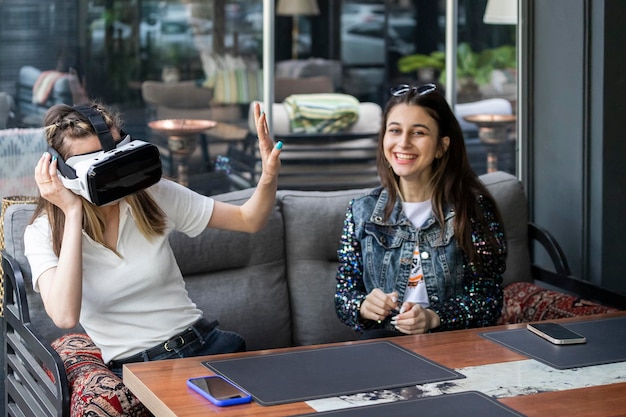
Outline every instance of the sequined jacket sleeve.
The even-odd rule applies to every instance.
[[[488,326],[495,324],[501,312],[503,302],[502,285],[502,275],[506,268],[507,247],[503,228],[498,219],[493,204],[482,196],[478,196],[478,201],[484,217],[484,224],[475,218],[471,219],[473,247],[477,254],[476,261],[470,263],[465,256],[464,273],[464,290],[462,294],[435,304],[431,304],[431,308],[438,314],[441,320],[441,324],[436,330],[450,330]],[[492,235],[495,239],[496,249],[492,250],[488,242]]]
[[[339,265],[336,277],[337,283],[336,287],[335,302],[336,311],[340,320],[357,331],[362,330],[363,323],[359,321],[359,313],[360,305],[367,295],[365,286],[363,280],[362,257],[361,246],[355,235],[355,225],[352,212],[353,201],[351,201],[347,209],[340,243],[340,247],[338,251]]]

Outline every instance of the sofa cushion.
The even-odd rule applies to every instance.
[[[186,286],[191,298],[205,314],[207,319],[220,321],[220,329],[236,331],[245,338],[249,350],[288,346],[292,345],[290,313],[285,265],[283,220],[280,211],[275,208],[264,230],[254,234],[209,229],[192,239],[180,233],[173,233],[170,238],[173,250],[185,278]],[[241,205],[249,198],[253,190],[248,189],[214,196],[219,200]]]
[[[252,101],[261,99],[263,96],[263,75],[262,70],[243,68],[241,69],[220,70],[215,73],[215,82],[213,88],[214,94],[213,103],[218,104],[246,104]]]
[[[355,339],[359,335],[341,322],[335,314],[334,297],[336,286],[335,274],[338,267],[338,251],[346,210],[350,200],[365,193],[364,189],[360,190],[320,192],[288,191],[279,191],[277,196],[283,212],[285,227],[285,252],[287,260],[287,269],[295,345],[306,345]]]
[[[528,240],[528,211],[525,192],[521,183],[513,175],[500,171],[481,175],[480,178],[492,194],[496,201],[502,217],[508,245],[507,269],[503,276],[503,286],[519,281],[532,282],[530,266],[530,256]]]

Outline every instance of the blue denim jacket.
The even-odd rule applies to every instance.
[[[477,197],[489,229],[484,231],[477,219],[472,219],[472,235],[479,262],[470,262],[459,247],[454,235],[454,210],[451,206],[445,209],[445,225],[443,230],[433,215],[417,230],[404,213],[399,199],[396,203],[392,215],[385,222],[383,212],[389,194],[380,187],[368,194],[352,201],[347,210],[341,241],[341,246],[338,252],[340,264],[337,275],[337,289],[335,300],[337,314],[342,321],[357,330],[382,326],[372,321],[360,319],[359,312],[361,302],[375,287],[387,292],[397,291],[400,304],[404,296],[411,269],[414,247],[418,244],[430,306],[440,317],[441,325],[437,330],[477,327],[494,324],[500,314],[502,306],[502,274],[506,267],[506,246],[502,227],[497,221],[494,208],[481,196]],[[493,253],[488,249],[486,233],[494,236],[499,244],[497,253]]]

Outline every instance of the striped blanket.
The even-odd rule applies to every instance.
[[[291,132],[300,134],[304,133],[308,134],[313,133],[333,133],[343,131],[352,124],[357,121],[359,114],[359,101],[351,95],[335,93],[322,93],[318,94],[296,94],[288,96],[284,102],[290,121]]]
[[[38,104],[43,104],[47,101],[56,81],[64,77],[68,77],[69,74],[56,71],[43,71],[39,76],[33,86],[33,103]]]

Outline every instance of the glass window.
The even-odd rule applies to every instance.
[[[84,98],[94,98],[120,110],[124,118],[126,131],[136,137],[156,141],[159,134],[148,127],[148,123],[154,119],[173,118],[187,118],[216,120],[234,127],[227,133],[243,140],[246,136],[247,108],[250,100],[261,98],[259,89],[241,94],[219,95],[211,82],[219,71],[241,71],[253,73],[256,80],[260,80],[262,44],[262,0],[163,1],[159,0],[99,0],[64,2],[53,0],[8,0],[0,2],[0,128],[15,127],[24,128],[41,127],[44,113],[55,103],[73,104]],[[216,156],[228,152],[227,146],[210,144],[201,156],[201,146],[195,147],[199,156],[190,157],[190,169],[213,170]],[[176,175],[176,156],[170,153],[163,158],[166,175]],[[164,88],[147,96],[144,88],[148,82]],[[42,101],[33,102],[34,87]],[[48,89],[35,88],[35,84],[54,86]],[[26,176],[32,176],[32,167],[27,167]],[[170,151],[165,140],[164,154]],[[36,83],[46,77],[46,82]]]
[[[446,59],[445,55],[446,17],[446,2],[442,0],[430,2],[420,1],[392,1],[388,8],[370,2],[344,0],[342,4],[341,57],[345,76],[344,91],[364,100],[386,103],[388,88],[401,83],[420,83],[435,82],[443,92],[446,88]],[[516,24],[489,24],[484,22],[487,0],[458,0],[457,13],[457,58],[455,99],[457,116],[465,134],[467,147],[472,165],[478,174],[497,169],[514,173],[516,169],[515,144],[515,115],[517,99]],[[495,115],[491,120],[502,119],[502,130],[498,124],[498,138],[488,137],[495,128],[477,120],[469,121],[465,118],[474,114]],[[382,14],[372,13],[382,7],[386,11]]]
[[[135,136],[149,138],[152,134],[146,123],[157,118],[186,116],[213,119],[245,128],[248,102],[256,97],[248,90],[241,102],[224,102],[224,90],[218,97],[214,82],[218,70],[237,67],[250,73],[259,81],[262,62],[263,0],[164,1],[160,0],[98,0],[65,2],[60,6],[57,0],[5,0],[0,3],[0,127],[38,127],[47,107],[56,102],[73,102],[85,96],[99,99],[124,111],[128,131]],[[320,1],[320,16],[299,16],[298,56],[300,60],[321,58],[340,63],[340,70],[332,73],[335,90],[355,96],[359,101],[371,101],[384,106],[389,88],[403,82],[436,82],[445,90],[445,1],[394,0],[389,2],[358,0],[342,0],[338,3]],[[486,24],[483,20],[488,0],[458,0],[458,60],[456,101],[461,105],[497,98],[510,103],[510,113],[516,114],[516,25]],[[484,173],[495,158],[487,152],[495,149],[480,139],[478,126],[460,117],[475,171]],[[33,87],[38,74],[53,70],[72,77],[72,82],[51,91],[42,104],[32,102]],[[142,89],[145,81],[176,82],[185,87],[163,95],[175,101],[164,106],[146,101]],[[497,169],[515,172],[515,126],[496,150]],[[291,19],[277,19],[277,35],[290,32]],[[282,54],[291,57],[291,43],[278,37],[276,47],[287,46]],[[225,151],[222,145],[212,155]]]

